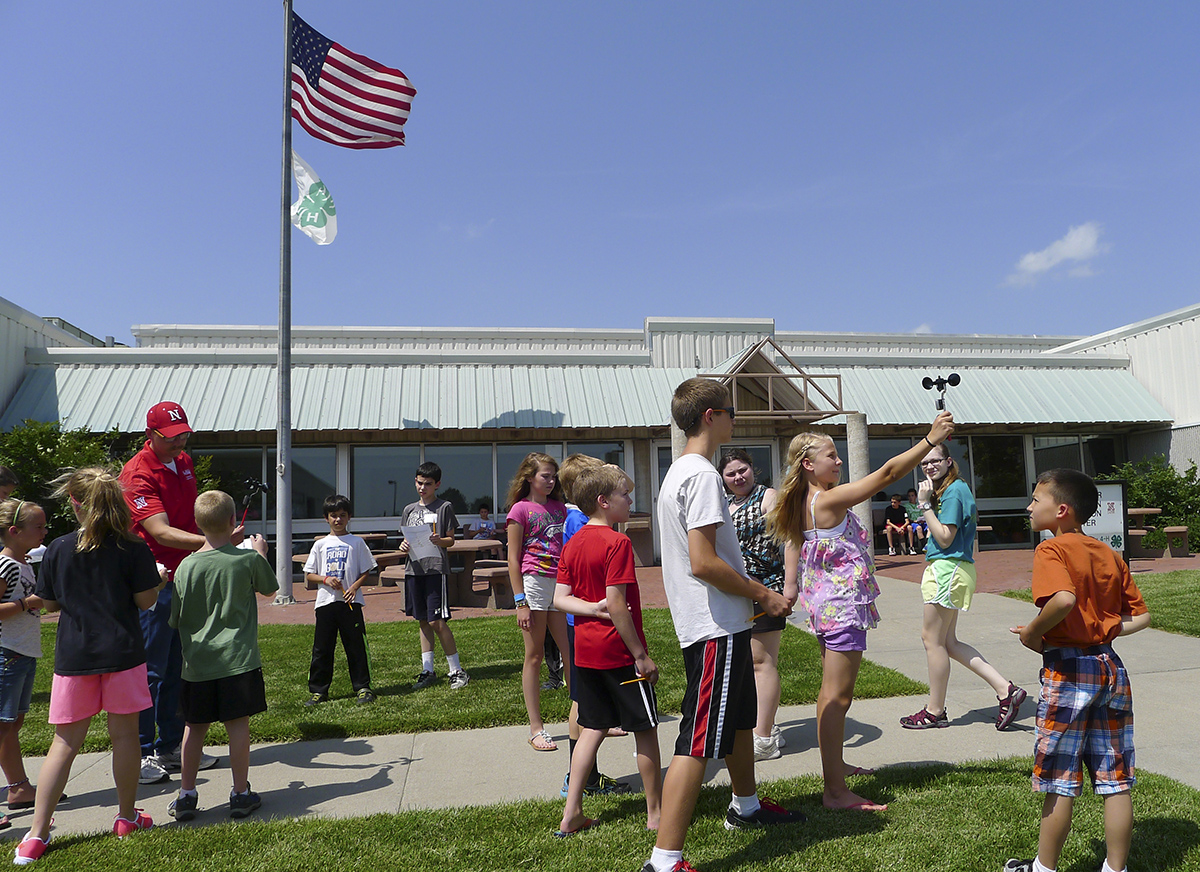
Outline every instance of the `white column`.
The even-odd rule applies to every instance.
[[[865,413],[849,413],[847,417],[846,431],[847,435],[847,461],[849,465],[849,481],[860,480],[870,473],[867,419]],[[868,534],[868,542],[872,559],[875,555],[874,548],[874,532],[870,495],[865,501],[852,508]]]

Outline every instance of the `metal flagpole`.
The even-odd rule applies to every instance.
[[[293,566],[292,561],[291,474],[291,406],[290,376],[291,360],[291,225],[290,211],[292,164],[291,88],[292,0],[284,0],[285,40],[281,193],[280,287],[279,298],[277,374],[278,396],[278,412],[276,468],[276,568],[279,592],[274,602],[278,605],[296,603],[292,593]]]

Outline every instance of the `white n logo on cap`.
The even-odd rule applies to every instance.
[[[171,409],[173,410],[167,410],[169,416],[171,420],[176,421],[182,420],[181,412]]]

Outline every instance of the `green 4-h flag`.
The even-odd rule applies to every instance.
[[[292,153],[293,171],[299,192],[299,198],[291,207],[291,219],[293,224],[320,245],[326,245],[333,241],[337,233],[336,209],[331,195],[326,186],[308,164],[293,151]]]

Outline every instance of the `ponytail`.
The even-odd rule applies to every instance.
[[[121,482],[110,470],[97,467],[79,469],[61,476],[52,483],[56,488],[53,494],[56,498],[70,498],[80,522],[80,532],[75,549],[81,552],[96,550],[109,535],[120,539],[135,540],[135,535],[131,532],[132,520]]]

